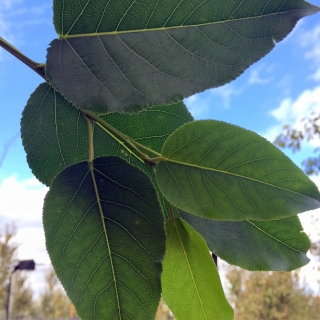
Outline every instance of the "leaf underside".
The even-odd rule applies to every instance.
[[[310,261],[306,255],[311,246],[308,236],[304,233],[298,217],[296,216],[278,220],[266,221],[247,221],[231,222],[210,220],[187,213],[181,212],[182,218],[187,222],[204,237],[210,250],[218,256],[229,263],[251,271],[290,271],[302,267]]]
[[[155,190],[147,176],[138,169],[131,166],[117,157],[104,157],[94,160],[92,172],[86,162],[75,164],[62,171],[54,180],[45,200],[43,218],[47,249],[56,272],[74,305],[81,319],[154,319],[161,293],[160,277],[162,269],[161,263],[165,252],[165,236],[163,218]]]
[[[170,220],[166,223],[167,243],[166,255],[163,264],[162,282],[163,290],[162,296],[177,319],[190,320],[196,319],[219,320],[229,320],[233,319],[233,312],[224,295],[217,269],[209,253],[208,247],[200,235],[185,222],[179,219],[175,219],[175,221]]]
[[[27,161],[34,175],[43,183],[49,186],[56,175],[68,166],[86,160],[88,156],[88,145],[87,124],[80,111],[75,108],[47,83],[39,85],[30,98],[23,112],[21,123],[21,132],[23,145],[27,155]],[[100,115],[101,119],[107,122],[123,133],[145,146],[160,153],[164,142],[169,135],[183,124],[194,120],[182,101],[168,106],[155,106],[134,114],[109,113],[104,115]],[[151,179],[157,188],[157,185],[153,171],[116,140],[98,126],[94,124],[94,157],[109,156],[118,156],[145,172]],[[160,201],[165,214],[169,217],[167,202],[158,191]]]
[[[102,112],[135,110],[155,104],[168,104],[206,89],[220,86],[234,79],[252,64],[264,56],[291,31],[300,18],[315,13],[319,9],[301,0],[293,0],[284,4],[282,0],[277,0],[267,3],[254,0],[242,1],[235,0],[224,2],[218,1],[186,0],[163,1],[153,0],[139,2],[135,1],[104,0],[96,1],[69,1],[55,0],[54,5],[54,20],[56,29],[61,39],[52,41],[47,57],[46,76],[51,84],[73,104],[79,108]]]
[[[56,175],[66,167],[79,162],[87,160],[88,154],[88,143],[87,124],[80,111],[75,108],[47,83],[41,83],[31,96],[23,112],[21,123],[21,132],[23,145],[27,154],[27,161],[34,175],[43,183],[49,186]],[[169,135],[182,125],[193,120],[191,115],[182,101],[174,104],[165,106],[156,106],[134,114],[109,113],[104,115],[100,115],[101,119],[107,122],[126,135],[147,147],[157,152],[161,152],[163,144]],[[98,126],[94,124],[94,149],[95,157],[108,156],[118,156],[126,160],[133,165],[138,167],[151,175],[149,168]]]
[[[237,126],[214,120],[189,122],[175,131],[166,141],[163,147],[161,160],[156,169],[156,175],[159,187],[164,196],[177,207],[187,212],[212,219],[221,220],[271,220],[294,215],[298,213],[320,207],[320,193],[316,186],[294,163],[272,144],[255,133]]]

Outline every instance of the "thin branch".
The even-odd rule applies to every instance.
[[[41,63],[38,63],[32,60],[27,57],[16,48],[9,43],[4,39],[0,36],[0,47],[1,47],[14,56],[37,73],[44,79],[46,80],[45,73],[45,64]]]

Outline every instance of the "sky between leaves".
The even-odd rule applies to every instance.
[[[257,132],[272,141],[285,123],[297,124],[299,119],[309,114],[311,110],[320,111],[320,13],[302,20],[285,40],[278,44],[269,55],[252,66],[235,81],[217,89],[212,89],[185,99],[186,104],[195,119],[213,119],[222,120]],[[20,259],[34,259],[39,263],[50,263],[45,250],[41,213],[43,199],[47,191],[33,176],[27,164],[20,137],[20,120],[22,111],[30,95],[42,80],[37,74],[0,48],[0,108],[1,112],[0,123],[0,225],[14,220],[19,228],[17,241],[21,243]],[[0,35],[32,59],[39,62],[44,62],[48,45],[56,36],[52,22],[52,0],[0,0]],[[320,140],[303,146],[302,152],[293,155],[290,151],[285,153],[300,167],[302,159],[310,155],[315,146],[320,146]],[[301,215],[307,233],[315,234],[314,225],[310,224],[309,214]],[[40,283],[40,275],[34,274],[34,281]],[[320,0],[312,0],[313,4],[320,6]],[[320,186],[320,177],[315,177],[314,181]],[[310,267],[304,267],[306,275]]]

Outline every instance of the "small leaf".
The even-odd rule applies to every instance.
[[[48,50],[46,69],[46,75],[50,83],[77,107],[97,111],[126,111],[157,104],[168,104],[206,89],[220,86],[234,79],[252,64],[264,56],[274,48],[276,42],[281,41],[293,28],[302,17],[315,13],[320,9],[302,0],[293,0],[284,4],[283,0],[265,1],[248,0],[244,1],[163,0],[136,1],[118,0],[70,1],[54,0],[54,25],[61,39],[52,41]]]
[[[309,238],[303,231],[299,218],[296,216],[278,220],[266,221],[255,221],[251,220],[235,222],[210,220],[187,213],[181,212],[182,218],[187,222],[204,237],[210,250],[229,263],[251,271],[266,271],[270,270],[281,271],[290,271],[301,267],[307,264],[309,260],[306,255],[311,246]]]
[[[66,167],[75,163],[87,160],[88,156],[88,148],[87,125],[80,111],[75,108],[47,83],[39,85],[28,101],[23,113],[21,124],[22,141],[27,155],[27,161],[34,175],[43,183],[49,186],[56,175]],[[164,106],[156,106],[134,114],[127,114],[111,113],[99,116],[120,131],[155,151],[160,152],[164,142],[171,133],[185,123],[194,120],[182,101],[175,104]],[[109,135],[96,125],[94,131],[94,149],[96,157],[112,155],[119,156],[150,174],[150,170],[140,161],[131,154]]]
[[[272,144],[255,133],[233,125],[218,121],[207,120],[188,123],[179,128],[168,138],[163,147],[162,154],[163,160],[157,165],[156,174],[159,187],[164,196],[175,206],[187,212],[212,219],[223,220],[271,220],[294,215],[298,213],[320,207],[320,193],[316,186],[294,163]]]
[[[43,217],[47,249],[56,272],[72,302],[76,307],[78,315],[83,319],[154,319],[161,294],[160,274],[162,270],[161,263],[165,250],[165,235],[163,218],[155,190],[148,177],[142,172],[116,157],[103,157],[94,160],[91,171],[87,162],[78,163],[67,168],[55,178],[45,199]]]
[[[225,298],[218,273],[213,261],[209,253],[209,249],[200,235],[185,222],[179,219],[175,219],[175,223],[170,220],[166,223],[167,241],[167,246],[165,258],[163,264],[162,282],[163,290],[163,298],[177,319],[190,320],[197,319],[220,320],[233,320],[233,311]]]

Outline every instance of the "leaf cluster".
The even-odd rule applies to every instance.
[[[40,74],[45,71],[45,83],[39,85],[28,101],[21,120],[21,132],[28,163],[36,177],[50,188],[44,202],[43,217],[47,249],[56,272],[81,319],[154,319],[161,295],[177,319],[199,319],[228,320],[233,318],[233,312],[224,295],[216,267],[211,258],[209,250],[229,262],[251,270],[291,270],[308,263],[306,252],[311,246],[296,214],[320,207],[320,194],[317,188],[291,160],[269,142],[255,133],[227,123],[213,120],[194,121],[181,99],[208,88],[221,86],[239,76],[245,69],[265,55],[290,32],[299,19],[316,12],[317,8],[302,0],[284,1],[215,1],[167,0],[163,1],[89,0],[54,0],[54,25],[59,37],[50,43],[45,65],[34,63],[18,54],[19,58]]]

